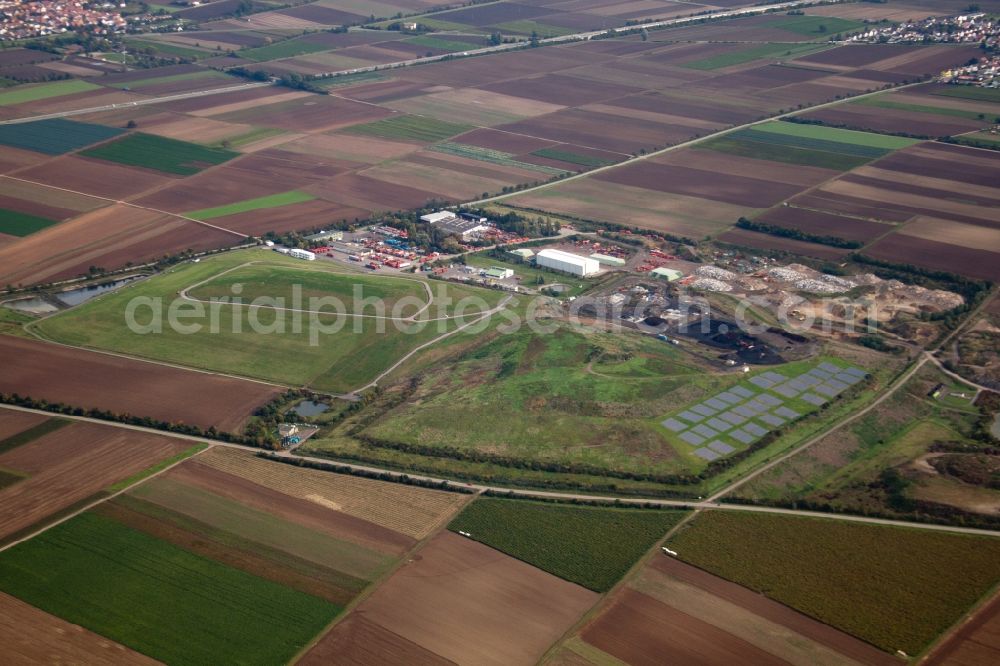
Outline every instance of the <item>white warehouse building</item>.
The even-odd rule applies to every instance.
[[[586,257],[555,249],[543,249],[536,254],[535,260],[537,265],[561,271],[575,275],[585,276],[597,273],[600,269],[600,263],[595,259]]]
[[[295,258],[302,259],[312,261],[316,259],[315,253],[306,250],[295,248],[289,250],[288,255]]]

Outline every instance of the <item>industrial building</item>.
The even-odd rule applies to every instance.
[[[320,242],[331,241],[342,241],[344,235],[342,230],[332,230],[330,231],[322,231],[316,234],[311,235],[307,237],[307,240]]]
[[[488,229],[486,225],[473,221],[457,218],[450,219],[435,223],[434,226],[449,235],[459,236],[462,241],[468,241],[475,238]]]
[[[305,260],[312,261],[316,259],[315,253],[306,250],[295,248],[293,248],[288,251],[289,256],[296,258]]]
[[[535,253],[531,249],[525,248],[519,248],[509,251],[507,254],[525,261],[529,261],[533,258]]]
[[[601,269],[598,260],[555,249],[545,249],[538,252],[536,256],[536,265],[580,276],[585,276],[597,273]]]
[[[492,279],[501,280],[510,278],[514,276],[514,271],[510,269],[493,266],[483,272],[485,277]]]
[[[429,224],[434,224],[455,219],[458,218],[452,211],[439,211],[423,215],[420,218],[421,221]]]
[[[662,267],[651,270],[651,275],[660,278],[665,279],[669,282],[675,281],[683,277],[683,273],[678,270]]]
[[[601,264],[620,267],[625,266],[626,262],[624,259],[608,255],[597,253],[592,253],[589,258],[597,260]]]

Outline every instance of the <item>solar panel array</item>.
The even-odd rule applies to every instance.
[[[825,361],[816,367],[793,376],[789,376],[775,371],[767,371],[749,379],[746,385],[737,385],[690,406],[679,413],[662,421],[663,426],[676,434],[683,441],[695,448],[693,454],[707,461],[712,461],[735,452],[740,447],[749,445],[782,426],[801,417],[802,413],[786,404],[795,399],[819,408],[868,376],[867,372],[855,366],[841,367]]]

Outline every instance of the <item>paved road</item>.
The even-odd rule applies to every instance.
[[[308,456],[294,456],[287,452],[278,452],[277,456],[335,465],[358,471],[383,474],[396,478],[404,477],[436,484],[445,483],[482,493],[487,491],[501,493],[512,491],[522,496],[567,500],[591,500],[611,502],[618,502],[624,505],[641,505],[650,504],[662,507],[707,510],[743,511],[786,515],[809,516],[849,522],[906,527],[917,529],[977,535],[1000,536],[1000,531],[944,525],[917,523],[843,514],[831,514],[783,508],[719,503],[710,500],[692,501],[649,498],[621,498],[617,497],[515,489],[490,485],[461,483],[453,480],[425,475],[388,470],[376,467],[336,461]],[[40,410],[8,405],[0,405],[0,409],[8,409],[115,427],[144,433],[170,436],[178,439],[237,449],[256,453],[261,452],[258,448],[200,437],[166,432],[151,428],[101,420],[88,417],[56,414]],[[79,513],[101,501],[82,509]]]

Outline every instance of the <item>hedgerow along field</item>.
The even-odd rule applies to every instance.
[[[102,516],[86,512],[0,554],[0,589],[55,616],[77,624],[167,663],[215,664],[222,653],[230,663],[269,664],[286,662],[342,610],[338,606],[188,552],[166,542],[131,529]]]
[[[0,234],[5,234],[22,237],[26,236],[58,223],[58,221],[38,216],[7,209],[0,209]]]
[[[350,133],[392,139],[399,139],[433,143],[472,130],[473,126],[444,121],[424,116],[400,115],[369,123],[353,126],[343,131]]]
[[[167,308],[180,291],[249,261],[263,261],[275,268],[276,277],[285,266],[290,282],[300,278],[305,262],[262,249],[222,254],[196,263],[183,263],[159,275],[38,322],[36,330],[44,336],[60,342],[128,354],[193,367],[334,392],[352,391],[367,383],[415,347],[455,328],[455,320],[396,326],[391,322],[370,318],[348,318],[339,330],[332,331],[334,315],[316,315],[318,323],[329,327],[323,332],[311,325],[310,314],[301,314],[302,326],[295,329],[293,316],[285,312],[285,327],[277,326],[277,311],[269,308],[239,308],[202,304],[204,317],[184,319],[185,324],[200,323],[202,327],[196,334],[186,334],[167,325]],[[136,297],[160,299],[158,306],[137,310],[136,323],[149,326],[157,315],[163,321],[162,333],[138,334],[127,328],[125,314],[130,300]],[[480,295],[488,305],[496,305],[504,296],[498,292],[444,284],[445,294],[457,300],[467,295]],[[394,288],[402,281],[398,278],[338,273],[329,280],[347,285],[362,279]],[[257,333],[250,321],[260,322],[265,332]],[[218,322],[217,332],[212,332],[212,316]],[[278,297],[286,292],[271,290],[270,294]],[[192,301],[186,309],[200,307]],[[312,332],[319,331],[313,344]]]
[[[745,586],[893,653],[899,649],[916,656],[1000,581],[1000,539],[932,531],[842,522],[833,520],[729,511],[709,511],[700,515],[667,541],[683,560],[722,577]]]
[[[448,525],[450,531],[470,533],[473,539],[555,575],[598,592],[604,592],[611,588],[647,550],[684,516],[685,512],[654,509],[632,509],[549,503],[517,499],[480,498],[468,506]]]
[[[123,130],[94,124],[77,122],[58,118],[17,124],[0,125],[0,144],[12,147],[25,149],[52,155],[59,155],[121,135]]]
[[[139,133],[134,133],[116,141],[82,152],[83,156],[134,166],[147,168],[167,173],[181,175],[193,175],[208,167],[223,163],[241,155],[236,152],[220,148],[214,148],[169,138]]]

